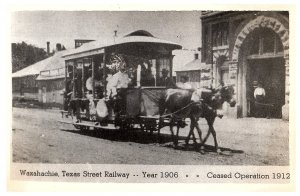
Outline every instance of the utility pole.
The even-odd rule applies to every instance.
[[[114,30],[114,37],[113,35],[114,39],[114,44],[115,42],[115,40],[117,36],[117,30]]]

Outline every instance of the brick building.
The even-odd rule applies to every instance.
[[[237,103],[236,107],[226,109],[229,116],[238,117],[243,117],[252,116],[253,90],[253,82],[256,81],[262,84],[266,91],[266,103],[272,105],[272,117],[277,118],[283,117],[288,120],[289,102],[289,12],[259,11],[249,11],[245,12],[235,11],[203,11],[201,16],[202,30],[202,46],[201,61],[210,67],[210,76],[201,81],[202,86],[217,86],[220,81],[234,86]]]

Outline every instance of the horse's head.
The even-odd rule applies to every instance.
[[[228,102],[230,106],[230,107],[234,107],[236,105],[236,101],[234,97],[234,90],[233,85],[228,85],[230,86],[222,86],[219,91],[220,95],[221,98],[223,102]]]

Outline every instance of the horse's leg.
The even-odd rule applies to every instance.
[[[175,147],[176,145],[177,147],[177,142],[175,136],[174,137],[173,126],[173,122],[174,122],[172,118],[170,121],[170,126],[171,136]]]
[[[188,135],[185,141],[187,145],[188,145],[190,138],[193,133],[194,125],[192,121],[192,118],[190,118],[191,120],[190,126],[190,130]]]
[[[215,117],[211,118],[212,117],[205,117],[206,120],[208,125],[209,126],[208,131],[201,144],[202,147],[206,142],[212,131],[211,128],[212,126],[211,125],[213,124]]]
[[[209,125],[210,127],[210,129],[213,136],[214,137],[215,151],[218,152],[219,148],[218,149],[218,144],[216,136],[216,132],[213,126],[213,122]]]
[[[176,147],[178,144],[179,136],[179,132],[180,126],[178,124],[177,126],[176,139]]]
[[[215,147],[215,151],[218,152],[218,145],[216,136],[216,132],[213,126],[214,120],[215,122],[215,116],[214,118],[210,118],[208,121],[209,131],[210,132],[212,133],[214,140]],[[203,144],[205,143],[207,138],[205,138]]]
[[[208,131],[201,144],[202,145],[204,145],[206,142],[211,132],[210,128],[211,130],[210,125]],[[208,126],[209,124],[209,120],[207,120]]]
[[[156,137],[157,142],[161,142],[159,141],[160,139],[160,133],[161,129],[163,126],[163,118],[160,117],[158,121],[157,130],[157,139]]]
[[[202,136],[202,132],[199,126],[198,122],[199,118],[196,120],[196,122],[195,126],[199,135],[200,143],[204,142],[203,141]]]
[[[194,133],[194,128],[197,127],[198,125],[197,121],[195,117],[191,117],[191,124],[194,126],[192,127],[193,129],[190,130],[191,134],[193,137],[194,145],[196,145],[197,144],[196,139],[196,137]]]

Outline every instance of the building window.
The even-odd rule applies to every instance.
[[[157,62],[159,69],[159,77],[163,76],[162,75],[162,70],[165,69],[168,71],[168,76],[169,76],[171,75],[170,70],[170,59],[168,58],[160,58],[160,60],[159,58]]]
[[[202,61],[205,61],[207,58],[208,42],[209,39],[208,28],[207,26],[204,26],[203,29],[202,33],[203,31],[202,39],[203,37],[202,42]]]
[[[221,23],[213,24],[212,27],[212,37],[213,47],[228,45],[228,22],[223,22]]]
[[[220,81],[223,82],[224,85],[229,85],[230,84],[229,75],[229,68],[225,68],[227,69],[221,69],[220,74]]]
[[[261,41],[263,45],[262,52],[265,53],[271,53],[275,51],[275,35],[270,34],[270,36],[264,36]]]
[[[249,42],[252,46],[250,50],[250,55],[256,55],[273,54],[277,54],[281,52],[283,52],[283,47],[281,43],[281,41],[277,34],[272,31],[272,30],[265,28],[260,28],[262,29],[255,30],[251,35],[249,39]]]

